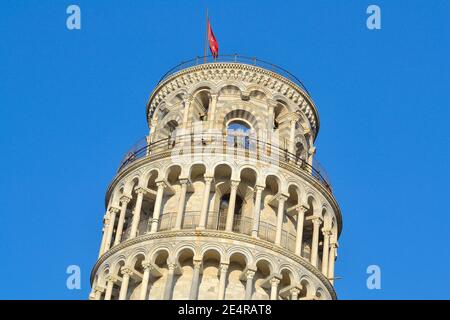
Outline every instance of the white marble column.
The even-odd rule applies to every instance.
[[[147,292],[148,288],[148,284],[150,275],[151,268],[152,266],[150,262],[146,261],[145,260],[142,264],[142,266],[144,270],[143,276],[141,284],[140,295],[140,300],[146,300]]]
[[[285,202],[288,198],[284,195],[280,195],[278,199],[278,203],[277,222],[277,226],[275,240],[275,244],[277,245],[281,245],[282,230],[283,228],[284,210]]]
[[[295,135],[296,123],[297,123],[296,119],[292,119],[290,122],[290,136],[289,151],[290,153],[295,154]]]
[[[290,288],[291,300],[298,300],[298,296],[300,291],[298,288],[292,288],[291,290]]]
[[[105,289],[99,286],[96,286],[95,289],[95,300],[101,300],[101,296],[102,294],[105,290]]]
[[[102,238],[99,253],[99,257],[104,253],[105,249],[106,240],[108,231],[109,221],[110,217],[109,219],[110,213],[109,215],[109,210],[107,210],[103,218],[103,219]]]
[[[191,284],[189,299],[192,300],[197,300],[198,298],[199,279],[202,262],[201,260],[194,260],[193,263],[193,276]]]
[[[111,297],[114,284],[118,281],[117,277],[112,275],[107,277],[107,285],[106,289],[105,296],[104,300],[111,300]]]
[[[322,228],[322,231],[324,239],[323,243],[322,262],[322,272],[327,278],[328,273],[329,253],[330,250],[329,245],[330,240],[331,230],[326,229]]]
[[[200,215],[198,229],[205,229],[206,225],[208,210],[210,198],[211,185],[213,178],[214,177],[205,176],[204,178],[205,182],[205,186],[204,189],[202,202]]]
[[[231,189],[229,201],[227,216],[226,222],[226,226],[225,230],[229,232],[232,232],[233,225],[234,219],[235,204],[236,198],[237,189],[240,181],[235,180],[231,180]]]
[[[270,281],[271,286],[270,299],[271,300],[277,300],[278,298],[278,286],[280,282],[280,280],[276,278],[272,278]]]
[[[217,299],[220,300],[224,300],[225,296],[226,283],[227,277],[227,273],[228,267],[229,265],[225,263],[221,263],[220,266],[220,273],[219,282],[218,295]]]
[[[256,193],[254,207],[253,220],[252,237],[258,238],[260,220],[261,206],[262,191],[263,191],[265,187],[263,186],[255,185]]]
[[[301,205],[297,208],[297,214],[298,212],[297,219],[296,240],[295,253],[296,255],[301,256],[302,252],[303,232],[304,224],[304,219],[305,213],[307,209],[305,206]]]
[[[119,296],[119,300],[125,300],[127,296],[128,290],[129,281],[131,276],[133,272],[131,268],[125,266],[121,268],[122,274],[122,279],[120,291]]]
[[[180,179],[180,183],[181,187],[177,213],[175,225],[174,230],[180,230],[182,227],[182,223],[184,214],[186,198],[188,179]]]
[[[329,261],[328,272],[328,279],[330,280],[331,284],[334,284],[334,265],[337,253],[338,244],[335,242],[331,242],[330,247]]]
[[[185,98],[184,102],[183,119],[182,128],[186,128],[188,127],[189,115],[190,107],[193,97],[191,96],[189,96]]]
[[[322,222],[322,218],[320,217],[315,217],[312,219],[313,227],[312,244],[311,255],[311,259],[310,261],[313,266],[317,267],[318,257],[318,248],[319,238],[320,226]]]
[[[247,270],[246,275],[246,287],[245,300],[250,300],[252,299],[253,289],[253,280],[255,275],[255,271],[253,270]]]
[[[136,204],[134,210],[131,229],[130,239],[134,238],[137,236],[138,232],[138,228],[140,220],[142,204],[144,195],[145,195],[146,191],[145,189],[140,187],[136,189],[137,197]]]
[[[208,111],[208,114],[209,128],[212,129],[214,125],[215,117],[215,113],[218,98],[218,94],[216,93],[212,93],[211,96],[211,104]]]
[[[118,245],[121,242],[122,238],[123,228],[128,204],[131,200],[131,196],[123,195],[120,199],[121,203],[120,214],[118,222],[118,224],[115,237],[114,245]]]
[[[110,213],[109,217],[107,234],[104,253],[110,249],[112,241],[112,236],[114,229],[115,224],[116,216],[120,209],[113,207],[110,208]]]
[[[172,295],[173,287],[173,282],[175,270],[177,265],[173,263],[169,263],[168,266],[168,272],[167,274],[165,286],[163,300],[170,300]]]
[[[166,186],[165,182],[161,181],[160,181],[156,183],[158,187],[157,194],[155,202],[153,215],[150,234],[151,233],[156,233],[158,229],[159,220],[160,216],[162,201],[163,197],[164,189]]]

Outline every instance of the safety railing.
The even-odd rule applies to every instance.
[[[127,153],[120,165],[119,172],[137,160],[146,157],[154,157],[165,152],[170,151],[169,156],[175,157],[190,154],[194,155],[209,154],[220,154],[231,157],[241,156],[247,159],[252,159],[267,162],[278,166],[282,163],[288,163],[298,169],[310,175],[332,192],[331,185],[325,174],[322,174],[323,170],[319,170],[316,166],[310,164],[300,157],[279,146],[272,144],[251,136],[231,135],[208,133],[194,133],[175,136],[164,139],[148,144],[134,151]]]
[[[253,218],[242,216],[235,216],[233,220],[232,232],[248,235],[251,235],[253,224]],[[225,230],[226,222],[226,213],[209,212],[206,227],[207,230]],[[258,236],[261,239],[275,244],[276,232],[276,225],[264,221],[260,221],[259,225]],[[185,211],[183,218],[182,229],[195,229],[199,226],[200,211]],[[165,231],[175,228],[176,218],[176,212],[168,212],[160,216],[158,231]],[[282,230],[281,241],[281,246],[290,251],[295,252],[296,235],[285,230]]]
[[[251,57],[235,54],[223,54],[225,55],[220,55],[216,58],[210,55],[208,56],[198,56],[192,59],[185,61],[183,61],[165,73],[159,81],[158,84],[162,82],[169,77],[174,74],[182,70],[187,68],[192,67],[199,65],[211,63],[238,63],[250,65],[262,68],[271,71],[280,75],[288,79],[293,82],[297,85],[301,87],[308,95],[310,95],[303,82],[291,73],[285,69],[279,66],[269,62],[259,59],[255,57]]]

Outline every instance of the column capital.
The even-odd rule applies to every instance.
[[[143,261],[142,264],[143,269],[145,270],[150,269],[150,271],[153,267],[151,262],[147,261]]]
[[[323,228],[322,227],[322,232],[324,236],[330,236],[332,232],[331,229]]]
[[[206,183],[211,183],[213,181],[214,177],[212,176],[204,176],[204,179]]]
[[[120,209],[115,207],[110,207],[109,209],[110,213],[119,213],[120,211]]]
[[[132,197],[129,195],[123,195],[120,197],[120,201],[123,203],[126,203],[127,204],[131,201]]]
[[[310,208],[304,205],[298,205],[297,209],[298,211],[298,213],[304,213]]]
[[[189,104],[193,101],[194,98],[193,95],[189,94],[188,94],[184,96],[184,100],[182,100],[186,103],[190,103]]]
[[[246,274],[246,278],[249,279],[253,279],[254,275],[255,277],[256,271],[252,270],[247,270]]]
[[[120,267],[122,268],[120,269],[123,274],[126,275],[131,276],[133,273],[133,269],[131,267],[127,266],[122,266],[124,267]]]
[[[114,283],[118,281],[118,277],[114,275],[108,275],[106,278],[107,281],[110,282]]]
[[[227,263],[220,263],[220,271],[223,272],[227,272],[228,268],[229,268],[229,264]]]
[[[291,288],[289,292],[291,293],[289,294],[298,295],[300,293],[300,289],[296,287],[292,287],[294,288]]]
[[[311,218],[313,224],[316,225],[320,226],[320,223],[321,225],[323,219],[321,218],[323,217],[317,216],[313,217],[312,216],[312,220]]]
[[[179,181],[181,185],[187,185],[189,183],[189,179],[187,178],[180,178]]]
[[[267,104],[269,108],[275,108],[277,106],[277,102],[275,100],[271,99],[267,99],[266,102],[267,100]]]
[[[177,268],[177,264],[175,263],[168,263],[168,269],[173,271],[174,270]]]
[[[265,188],[265,186],[261,185],[255,185],[255,190],[258,192],[262,192]]]
[[[138,187],[135,190],[135,191],[137,194],[141,194],[145,195],[148,191],[145,187],[140,187],[142,186]]]
[[[231,180],[231,189],[237,189],[239,185],[240,181],[241,180]]]
[[[105,288],[97,285],[97,286],[94,287],[94,291],[97,292],[103,293],[105,290]]]
[[[280,279],[279,279],[275,277],[274,276],[271,280],[270,278],[270,284],[273,286],[278,286],[279,282],[280,284]]]
[[[162,180],[158,180],[160,181],[156,181],[156,184],[158,188],[166,188],[167,186],[166,182]]]
[[[195,269],[200,269],[202,265],[202,260],[193,260],[193,265]]]
[[[277,197],[278,201],[283,201],[283,202],[287,201],[287,200],[289,197],[290,196],[282,193],[280,193]]]

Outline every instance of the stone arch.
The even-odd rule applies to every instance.
[[[251,164],[243,164],[245,165],[241,165],[238,169],[239,179],[243,179],[242,174],[243,176],[243,172],[248,171],[249,173],[253,172],[254,178],[253,180],[252,178],[253,185],[252,183],[253,188],[260,180],[260,175],[261,177],[260,171],[257,167]]]
[[[300,282],[301,290],[299,294],[299,298],[312,298],[315,294],[315,288],[314,283],[310,277],[306,275],[305,275],[301,277]]]
[[[124,190],[124,194],[131,194],[132,190],[137,186],[139,185],[140,179],[140,175],[137,173],[136,173],[126,182]]]
[[[251,130],[255,132],[259,131],[259,126],[258,121],[255,115],[254,115],[249,111],[242,108],[236,108],[236,109],[228,111],[224,116],[223,118],[219,116],[219,119],[224,119],[223,122],[223,128],[226,129],[229,123],[233,121],[242,121],[248,124],[249,125]]]
[[[177,263],[179,262],[180,254],[183,254],[181,253],[189,251],[191,252],[193,257],[197,257],[199,256],[197,250],[198,250],[194,243],[182,243],[172,252],[174,252],[173,257],[174,262]]]
[[[120,268],[125,265],[126,265],[127,257],[123,255],[121,255],[117,257],[111,265],[110,272],[114,275],[118,275],[120,272]]]
[[[290,284],[293,285],[297,283],[298,283],[299,280],[297,274],[292,266],[293,265],[291,265],[287,263],[283,263],[279,268],[279,272],[278,273],[282,275],[284,271],[287,271],[289,274],[290,280]]]
[[[236,170],[232,164],[226,161],[222,161],[215,163],[212,168],[212,171],[214,175],[214,179],[218,181],[225,180],[229,180],[233,178]],[[227,173],[229,169],[230,173]],[[220,168],[224,170],[219,170]]]
[[[177,164],[173,163],[175,164],[170,164],[165,170],[165,180],[169,182],[172,185],[176,183],[180,179],[178,178],[182,175],[183,167],[179,164]]]
[[[151,252],[148,254],[147,258],[150,262],[155,263],[159,255],[164,252],[167,256],[167,260],[170,261],[171,261],[173,257],[172,255],[172,251],[170,247],[166,245],[160,245]]]
[[[251,84],[247,86],[246,91],[247,92],[249,93],[250,98],[252,98],[252,93],[256,92],[260,92],[264,95],[264,99],[273,99],[273,95],[272,94],[269,90],[262,86],[255,84]]]
[[[221,96],[232,95],[240,98],[242,91],[240,87],[234,84],[227,84],[223,86],[218,90],[219,96]]]
[[[240,92],[242,92],[246,91],[246,89],[242,82],[238,81],[230,80],[224,80],[217,83],[216,88],[216,89],[219,94],[219,98],[220,96],[220,92],[225,88],[228,86],[233,86],[238,88]]]
[[[148,185],[155,182],[158,178],[162,176],[161,173],[160,169],[158,168],[153,167],[142,175],[141,184],[141,186],[146,187],[150,186]]]
[[[226,251],[226,252],[228,259],[234,254],[241,254],[245,257],[247,266],[248,265],[251,265],[253,261],[251,252],[246,248],[244,248],[237,246],[230,246]]]
[[[193,97],[200,91],[203,90],[207,90],[210,92],[211,92],[215,91],[216,87],[213,82],[208,80],[203,80],[205,81],[201,81],[191,86],[190,87],[187,91],[187,95]]]
[[[208,112],[209,114],[209,108],[211,100],[211,86],[209,85],[205,85],[197,87],[195,91],[193,91],[191,104],[189,106],[190,110],[189,111],[189,120],[193,122],[196,121],[203,121],[207,120]]]
[[[274,94],[272,98],[274,101],[286,107],[287,110],[285,111],[290,112],[294,112],[296,111],[295,108],[292,103],[288,98],[281,94]]]
[[[269,268],[270,272],[270,274],[272,274],[276,273],[277,268],[277,264],[276,261],[274,261],[273,257],[265,253],[260,253],[255,256],[255,261],[254,265],[257,266],[259,262],[264,261],[266,262]]]
[[[307,203],[309,207],[309,215],[320,215],[321,211],[321,209],[319,201],[317,200],[315,195],[311,193],[308,193],[306,199],[307,199]]]
[[[221,245],[217,243],[205,243],[200,249],[200,256],[203,257],[206,252],[211,251],[215,251],[220,257],[221,258],[220,261],[228,261],[228,257],[226,251],[226,249]]]
[[[136,262],[139,258],[143,258],[143,260],[145,260],[147,256],[147,252],[145,248],[138,248],[138,249],[131,253],[129,255],[126,261],[126,265],[130,266],[134,266]]]
[[[207,164],[203,161],[196,161],[189,167],[188,174],[189,179],[192,181],[196,180],[196,179],[204,177],[207,172]]]

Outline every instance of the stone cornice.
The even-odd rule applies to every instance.
[[[124,249],[143,242],[158,239],[177,237],[209,237],[233,240],[234,241],[240,241],[259,246],[263,248],[268,249],[291,259],[309,271],[321,281],[327,289],[334,300],[337,298],[334,288],[328,279],[316,268],[312,265],[304,258],[294,254],[294,253],[267,241],[259,239],[243,234],[226,232],[227,231],[211,230],[181,230],[179,231],[162,231],[152,234],[148,233],[125,241],[113,247],[105,253],[98,259],[91,272],[90,278],[91,284],[100,265],[116,253]]]
[[[316,138],[320,127],[320,122],[318,113],[314,103],[309,95],[299,86],[290,80],[272,71],[260,67],[242,63],[224,63],[208,63],[186,68],[179,71],[171,75],[158,84],[151,94],[147,105],[146,112],[148,121],[150,124],[151,116],[159,104],[166,97],[174,91],[199,82],[208,80],[213,81],[228,80],[249,82],[264,86],[272,91],[281,94],[298,106],[299,110],[301,110],[308,119],[314,132],[314,139]]]

